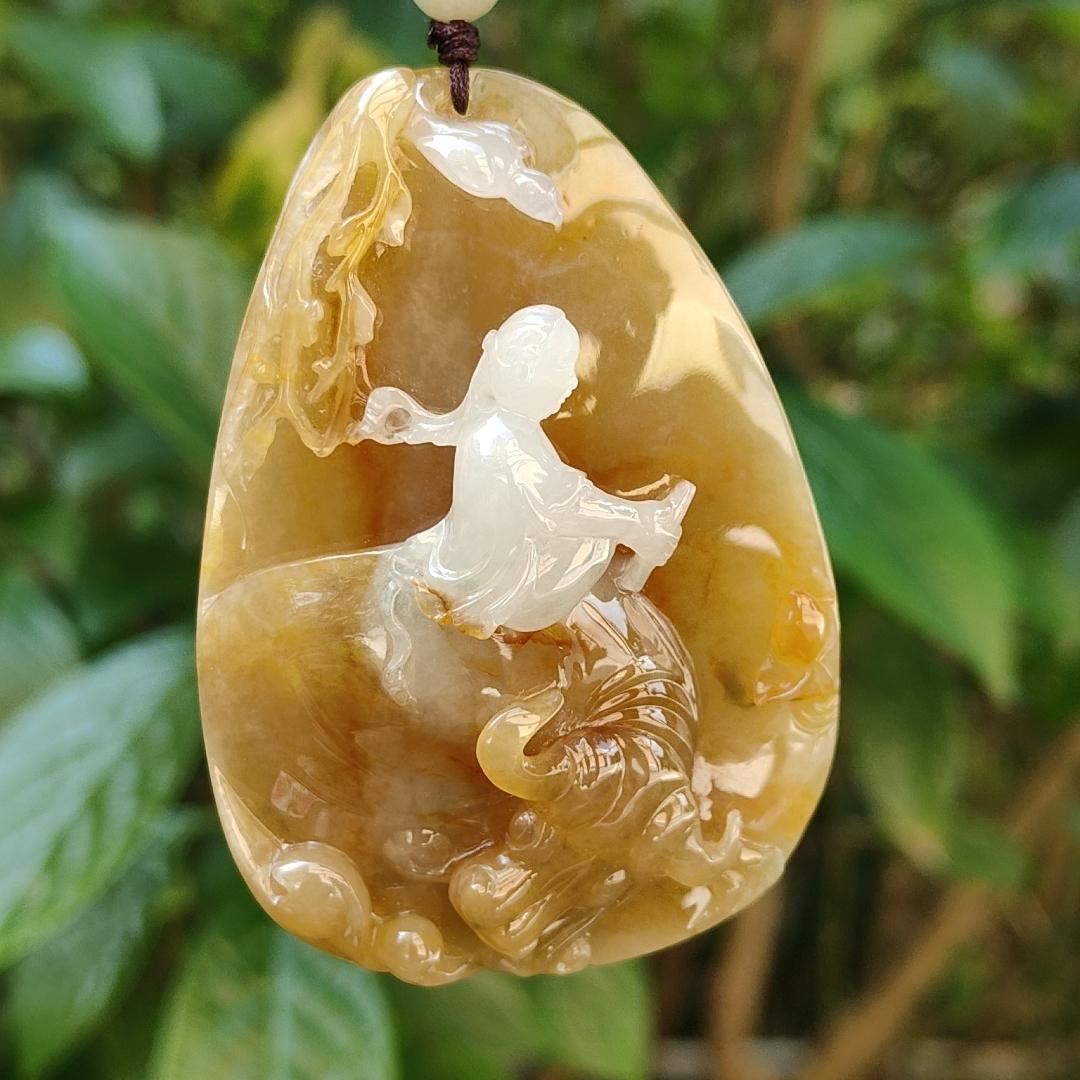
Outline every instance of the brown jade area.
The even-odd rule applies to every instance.
[[[384,72],[377,94],[354,87],[320,136],[279,223],[238,347],[215,465],[205,542],[198,646],[204,728],[212,776],[232,854],[257,898],[283,926],[334,952],[418,983],[439,984],[484,966],[519,972],[562,971],[654,950],[704,929],[747,905],[775,880],[819,798],[833,752],[838,695],[836,603],[831,571],[805,478],[777,397],[754,343],[709,262],[624,148],[590,116],[543,87],[510,75],[476,70],[469,119],[499,120],[518,129],[534,148],[532,165],[557,181],[567,217],[559,231],[498,200],[479,200],[454,187],[400,135],[418,78],[446,116],[445,72]],[[697,488],[675,556],[649,578],[643,600],[625,600],[631,645],[623,658],[599,619],[571,643],[556,631],[479,641],[426,619],[418,601],[410,618],[425,691],[405,704],[388,693],[379,662],[389,639],[379,608],[381,549],[436,523],[450,508],[453,449],[348,442],[369,386],[397,385],[431,410],[447,411],[462,401],[485,334],[523,306],[560,306],[582,336],[578,390],[545,429],[563,458],[608,492],[642,495],[661,478],[686,478]],[[495,708],[542,690],[559,668],[570,671],[565,710],[530,738],[524,793],[489,778],[510,761],[496,745],[482,768],[476,744]],[[657,662],[665,679],[614,700],[607,676]],[[329,175],[342,175],[346,197],[330,228],[311,215]],[[360,298],[341,299],[355,280],[376,309],[371,342],[350,331]],[[291,275],[306,242],[317,257],[307,297]],[[723,849],[724,860],[693,863],[692,851]],[[405,214],[399,244],[385,230],[393,213]],[[671,643],[651,612],[660,611],[682,642]]]

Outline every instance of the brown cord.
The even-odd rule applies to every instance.
[[[431,20],[427,38],[428,47],[437,50],[439,62],[449,68],[451,99],[457,113],[463,115],[468,111],[470,87],[469,66],[477,60],[480,42],[479,32],[473,23],[462,20],[443,22]]]

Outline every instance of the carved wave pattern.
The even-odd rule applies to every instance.
[[[700,806],[691,786],[698,716],[692,663],[670,622],[646,597],[617,590],[604,600],[593,593],[579,604],[563,628],[565,656],[559,687],[505,708],[490,720],[480,738],[477,755],[489,779],[503,791],[532,794],[511,821],[505,839],[462,863],[451,875],[450,894],[457,911],[485,943],[518,964],[528,960],[545,969],[571,970],[590,961],[588,934],[594,923],[645,881],[666,877],[691,888],[716,884],[738,854],[738,817],[730,817],[721,840],[705,839]]]

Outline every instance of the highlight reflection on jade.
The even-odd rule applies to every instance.
[[[282,926],[335,953],[420,984],[440,984],[485,967],[524,973],[565,972],[663,947],[732,915],[775,881],[818,799],[833,752],[838,689],[836,596],[812,501],[780,404],[751,338],[707,260],[624,148],[588,114],[539,85],[503,73],[476,71],[468,119],[456,118],[444,96],[445,73],[393,69],[361,82],[340,103],[302,163],[262,270],[238,345],[216,456],[204,548],[198,649],[205,736],[219,810],[237,864],[260,903]]]

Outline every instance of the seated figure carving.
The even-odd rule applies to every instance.
[[[450,413],[431,413],[401,389],[383,386],[372,391],[353,440],[368,438],[383,443],[426,443],[456,447],[452,507],[442,522],[407,541],[400,553],[401,562],[419,567],[421,584],[443,603],[445,621],[484,639],[501,626],[519,632],[537,631],[564,620],[606,572],[620,543],[637,555],[622,571],[617,582],[628,591],[640,591],[652,570],[669,560],[679,540],[681,519],[693,496],[693,485],[680,481],[665,500],[634,501],[606,493],[561,459],[539,423],[556,412],[577,386],[578,332],[561,311],[551,306],[533,306],[517,312],[485,337],[482,354],[464,401]]]
[[[446,835],[440,849],[459,848],[462,858],[441,862],[435,876],[447,883],[455,909],[489,947],[517,962],[569,968],[588,961],[588,928],[641,880],[665,876],[688,888],[704,888],[728,867],[741,839],[737,813],[720,824],[720,838],[706,840],[692,783],[698,704],[691,661],[670,621],[640,593],[650,573],[673,555],[695,487],[678,480],[663,499],[633,500],[605,492],[562,460],[540,425],[575,389],[580,336],[561,310],[547,305],[521,309],[488,335],[464,401],[449,413],[433,413],[397,387],[376,387],[350,440],[455,446],[452,508],[441,521],[392,549],[384,602],[398,642],[383,671],[388,690],[401,701],[422,697],[422,652],[433,640],[418,625],[418,613],[445,628],[483,642],[495,636],[510,651],[541,642],[555,657],[532,692],[509,701],[478,700],[477,762],[494,786],[524,803],[510,820],[505,837],[463,843]],[[417,875],[422,857],[402,837],[388,847],[388,856]],[[439,825],[428,821],[407,832],[431,847]],[[409,658],[417,662],[411,678],[402,674]]]

